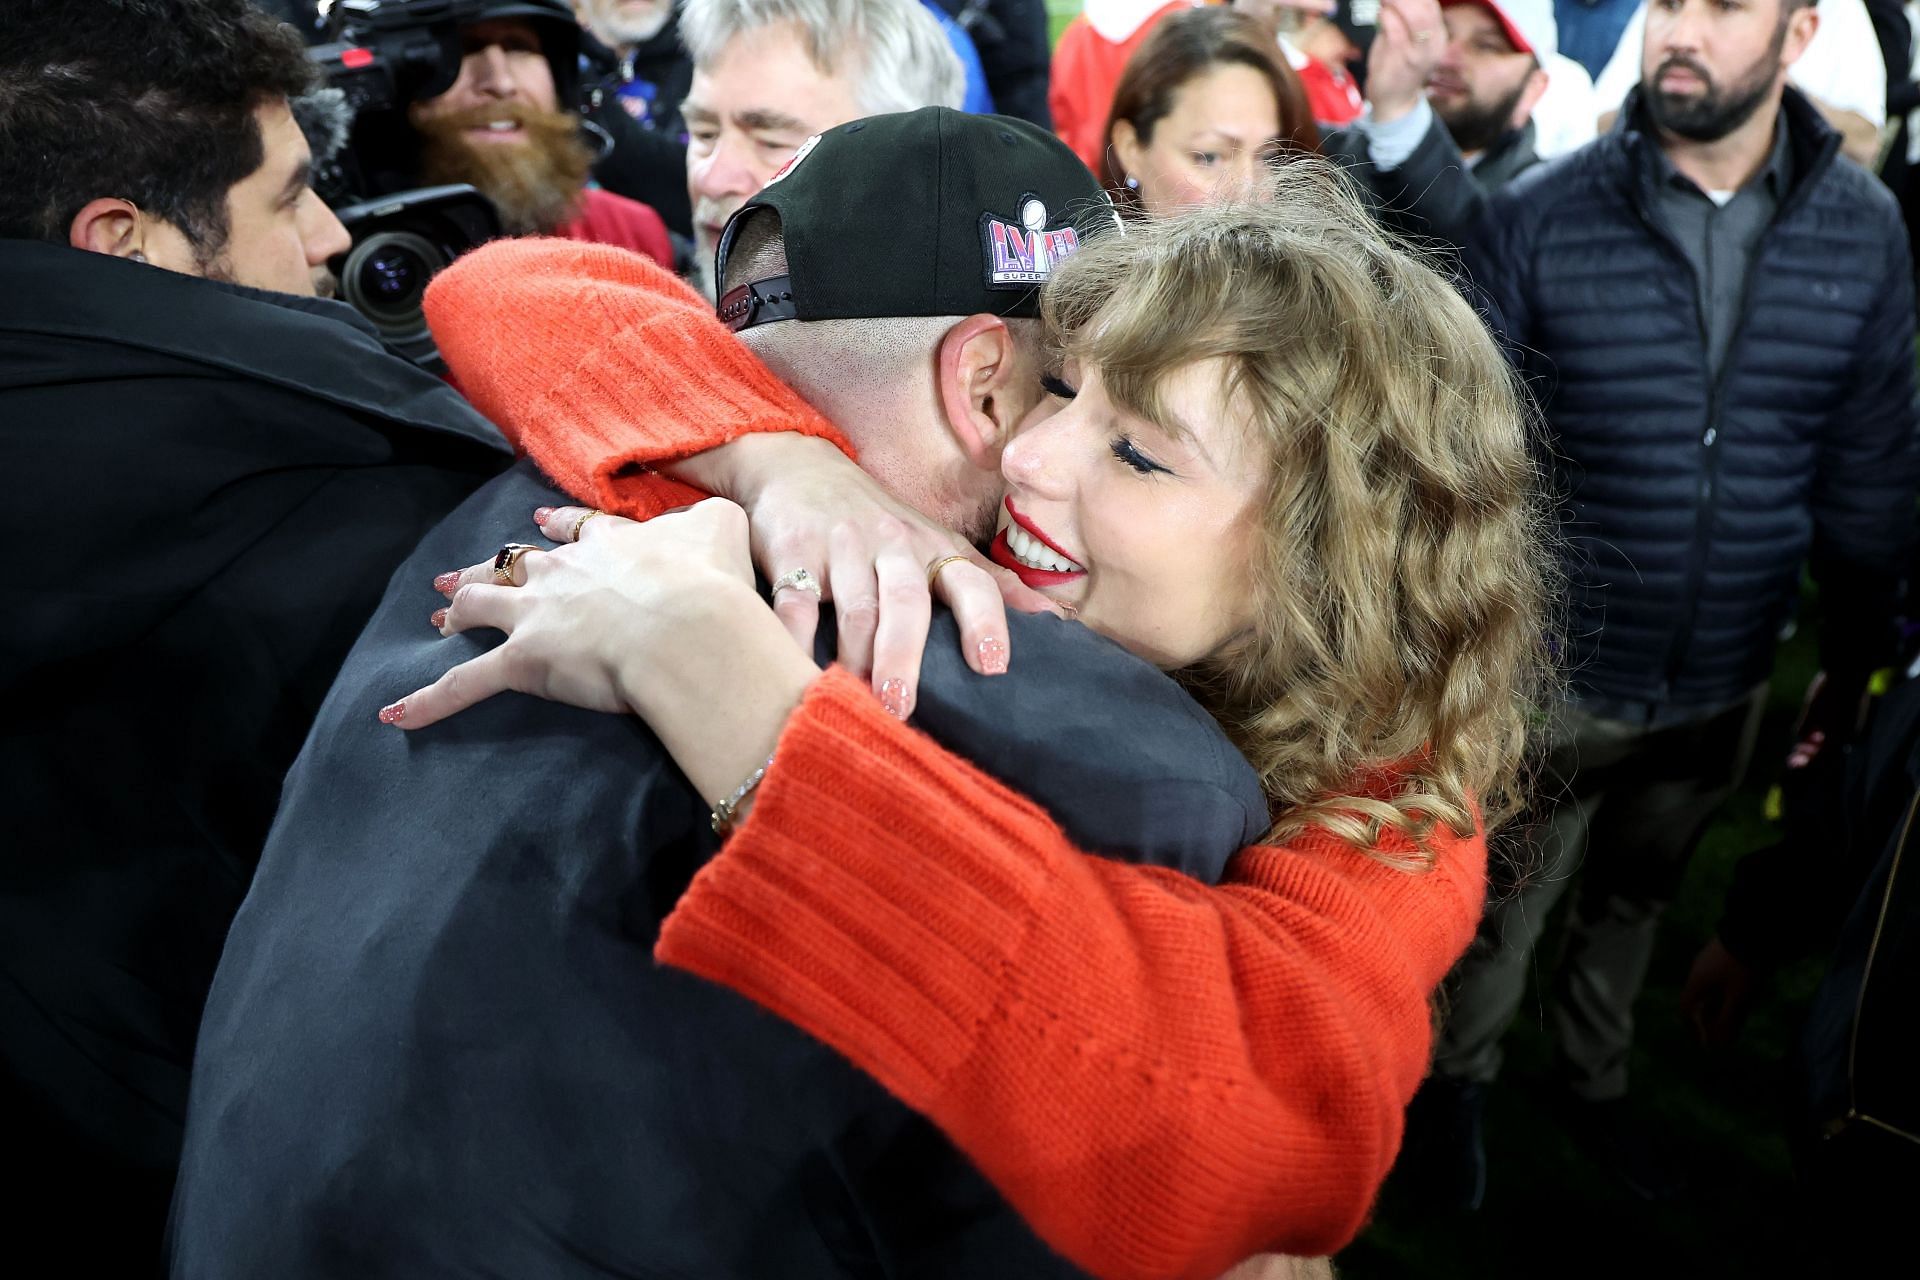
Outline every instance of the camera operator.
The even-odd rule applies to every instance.
[[[198,1019],[228,925],[246,889],[288,768],[333,677],[390,576],[421,536],[509,459],[497,433],[444,383],[387,352],[351,308],[311,297],[311,270],[347,246],[345,232],[309,186],[310,150],[288,107],[316,75],[294,35],[239,0],[4,0],[0,46],[0,436],[13,492],[4,534],[17,549],[0,658],[0,756],[13,832],[0,865],[0,1126],[22,1180],[6,1198],[16,1246],[57,1242],[64,1270],[81,1276],[156,1273]],[[49,520],[84,505],[71,535],[48,539]]]
[[[577,112],[568,109],[577,97],[581,32],[565,0],[483,0],[472,20],[459,29],[463,55],[457,80],[446,92],[408,107],[407,120],[419,136],[419,184],[469,183],[493,201],[507,234],[548,234],[636,250],[671,268],[674,255],[665,224],[652,208],[589,183],[596,156]]]

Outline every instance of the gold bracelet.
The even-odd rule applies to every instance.
[[[762,781],[773,763],[772,756],[760,766],[726,799],[714,806],[711,815],[712,829],[716,835],[724,837],[730,832],[734,824],[734,817],[741,805]]]

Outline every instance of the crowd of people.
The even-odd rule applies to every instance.
[[[1920,14],[1883,0],[1090,0],[1054,38],[1040,0],[0,0],[0,443],[26,490],[12,525],[25,591],[7,633],[4,767],[16,835],[0,865],[0,1106],[26,1176],[10,1220],[81,1273],[201,1276],[1328,1276],[1391,1184],[1433,1214],[1472,1216],[1503,1187],[1486,1102],[1552,925],[1559,956],[1541,993],[1568,1139],[1635,1198],[1684,1204],[1687,1178],[1629,1086],[1636,1014],[1662,923],[1705,827],[1752,769],[1786,778],[1782,839],[1745,857],[1681,1003],[1700,1040],[1720,1044],[1789,956],[1830,954],[1781,1109],[1810,1256],[1839,1276],[1887,1254],[1920,1166],[1910,985],[1920,953],[1920,898],[1898,874],[1920,791],[1909,577],[1920,492],[1913,243]],[[1821,664],[1785,764],[1755,754],[1778,642],[1802,606],[1804,570],[1818,595]],[[403,211],[478,207],[485,234],[448,233]],[[408,307],[431,341],[393,341]]]

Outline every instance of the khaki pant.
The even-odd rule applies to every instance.
[[[1704,717],[1650,728],[1569,709],[1556,728],[1516,868],[1494,860],[1492,898],[1477,935],[1449,983],[1448,1019],[1436,1049],[1435,1071],[1456,1080],[1491,1083],[1501,1066],[1500,1041],[1519,1008],[1545,919],[1578,877],[1580,884],[1570,912],[1564,954],[1548,1003],[1548,1021],[1575,1096],[1592,1102],[1625,1096],[1633,1027],[1632,1012],[1652,956],[1659,918],[1675,892],[1707,821],[1738,784],[1750,760],[1765,702],[1765,685],[1740,703]]]

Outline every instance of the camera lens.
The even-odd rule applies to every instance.
[[[425,332],[422,302],[427,285],[435,273],[448,262],[447,256],[422,236],[409,231],[384,231],[353,247],[340,271],[341,295],[386,334],[399,339],[414,337]]]
[[[401,248],[395,248],[385,254],[370,258],[362,268],[363,286],[369,294],[389,303],[403,299],[419,287],[419,281],[427,275],[427,269],[416,254]]]

